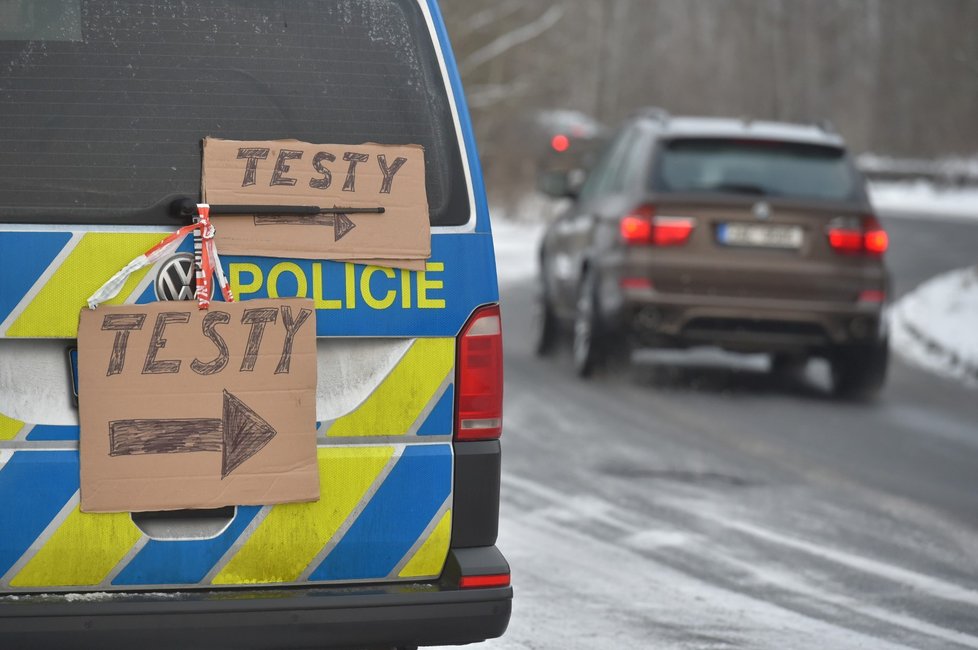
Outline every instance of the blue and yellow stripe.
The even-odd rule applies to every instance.
[[[0,543],[0,587],[10,591],[41,588],[89,588],[178,587],[212,585],[327,583],[373,580],[434,578],[441,572],[450,544],[450,501],[452,477],[452,451],[449,443],[411,445],[319,448],[322,496],[317,502],[266,507],[267,515],[255,526],[261,507],[239,507],[229,526],[212,540],[149,540],[127,513],[87,514],[77,508],[77,452],[18,451],[0,470],[0,491],[25,497],[0,502],[0,529],[5,531]],[[67,515],[60,523],[56,518],[67,509]],[[27,486],[37,486],[28,497]],[[33,480],[43,471],[44,481]]]
[[[61,588],[129,589],[213,585],[332,583],[368,580],[415,580],[440,575],[450,545],[453,454],[451,443],[455,342],[450,339],[416,339],[368,398],[329,425],[317,451],[321,490],[318,502],[238,508],[228,527],[211,539],[177,540],[149,539],[128,514],[87,514],[78,510],[78,426],[35,425],[0,416],[0,443],[19,438],[18,448],[7,448],[8,459],[0,471],[0,591]],[[68,449],[54,451],[37,446],[61,441]]]

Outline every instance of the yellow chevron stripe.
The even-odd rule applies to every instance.
[[[10,584],[16,587],[67,586],[87,586],[100,584],[143,535],[132,521],[129,513],[103,514],[83,514],[77,506],[38,552],[14,578]]]
[[[451,530],[451,510],[449,509],[443,515],[431,534],[399,573],[399,577],[404,578],[428,577],[440,574],[446,560],[450,542]]]
[[[363,436],[404,435],[417,419],[423,409],[431,400],[454,366],[455,342],[453,338],[423,338],[415,341],[399,363],[371,395],[354,411],[336,420],[327,431],[328,436]]]
[[[78,314],[89,296],[133,259],[160,241],[168,233],[111,233],[91,232],[85,234],[76,246],[7,331],[8,337],[77,337]],[[118,296],[106,304],[122,304],[151,267],[145,267],[131,275]]]
[[[12,440],[24,426],[24,422],[0,414],[0,440]]]
[[[291,582],[296,580],[363,500],[365,494],[391,459],[395,450],[389,446],[347,448],[335,447],[318,449],[318,461],[320,474],[320,498],[317,502],[276,505],[239,551],[214,578],[213,584],[245,584]]]

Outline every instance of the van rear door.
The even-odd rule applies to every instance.
[[[0,593],[181,588],[215,586],[414,581],[440,575],[452,540],[458,335],[477,307],[498,302],[491,238],[480,185],[473,187],[463,112],[459,117],[444,44],[425,1],[334,0],[261,2],[147,0],[138,4],[67,0],[41,4],[17,0],[4,4],[0,26],[0,529]],[[238,298],[293,296],[312,297],[317,307],[318,361],[317,422],[321,495],[317,503],[227,508],[208,512],[85,514],[78,509],[78,420],[73,391],[78,314],[89,295],[125,264],[181,225],[173,206],[200,197],[201,141],[205,136],[243,140],[293,138],[307,142],[421,144],[425,150],[427,192],[432,230],[432,255],[424,271],[412,272],[326,261],[237,256],[223,259]],[[172,297],[164,261],[135,273],[112,303],[141,303]]]

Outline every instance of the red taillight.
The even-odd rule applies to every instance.
[[[884,303],[886,298],[885,292],[877,290],[865,290],[860,293],[858,300],[859,302],[868,303]]]
[[[510,574],[495,574],[491,575],[461,576],[459,583],[459,587],[463,589],[476,588],[504,587],[509,586],[511,581]]]
[[[558,134],[553,136],[551,143],[552,148],[557,152],[560,153],[566,152],[570,146],[570,140],[565,134]]]
[[[830,223],[828,230],[828,237],[830,245],[836,252],[846,254],[864,254],[878,256],[884,255],[888,247],[888,236],[875,216],[869,215],[860,219],[852,218],[843,218],[837,219]]]
[[[620,223],[620,233],[626,244],[633,245],[675,246],[685,244],[689,239],[695,226],[695,220],[689,217],[661,216],[655,215],[655,207],[648,205],[643,205],[624,217]]]
[[[625,242],[629,244],[646,244],[651,243],[652,231],[652,226],[651,219],[646,219],[634,214],[631,214],[624,217],[620,223],[620,232]]]
[[[882,255],[888,250],[888,235],[879,222],[874,216],[869,216],[864,219],[865,236],[864,234],[864,245],[867,252],[876,255]]]
[[[650,279],[642,277],[622,277],[619,282],[619,286],[623,289],[644,290],[650,290],[654,288],[653,282]]]
[[[469,320],[458,339],[456,390],[456,440],[494,439],[501,436],[503,388],[503,360],[500,310],[498,305],[479,308]]]
[[[845,253],[860,253],[863,249],[863,234],[861,230],[850,229],[846,228],[830,228],[828,233],[830,245],[835,251]]]
[[[690,237],[694,227],[694,219],[685,217],[676,217],[658,216],[653,218],[652,244],[659,246],[672,246],[685,244]]]

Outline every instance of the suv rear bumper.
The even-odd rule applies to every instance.
[[[640,343],[686,345],[711,344],[742,351],[817,351],[841,345],[874,343],[883,337],[882,305],[878,303],[843,303],[740,297],[662,294],[651,290],[622,291],[621,302],[611,319]]]
[[[509,623],[513,593],[512,587],[462,590],[442,584],[401,583],[337,588],[246,589],[161,593],[53,594],[0,597],[0,647],[24,650],[38,648],[163,649],[351,648],[465,644],[501,636]],[[453,573],[451,558],[445,574]],[[493,546],[494,556],[501,557]]]

